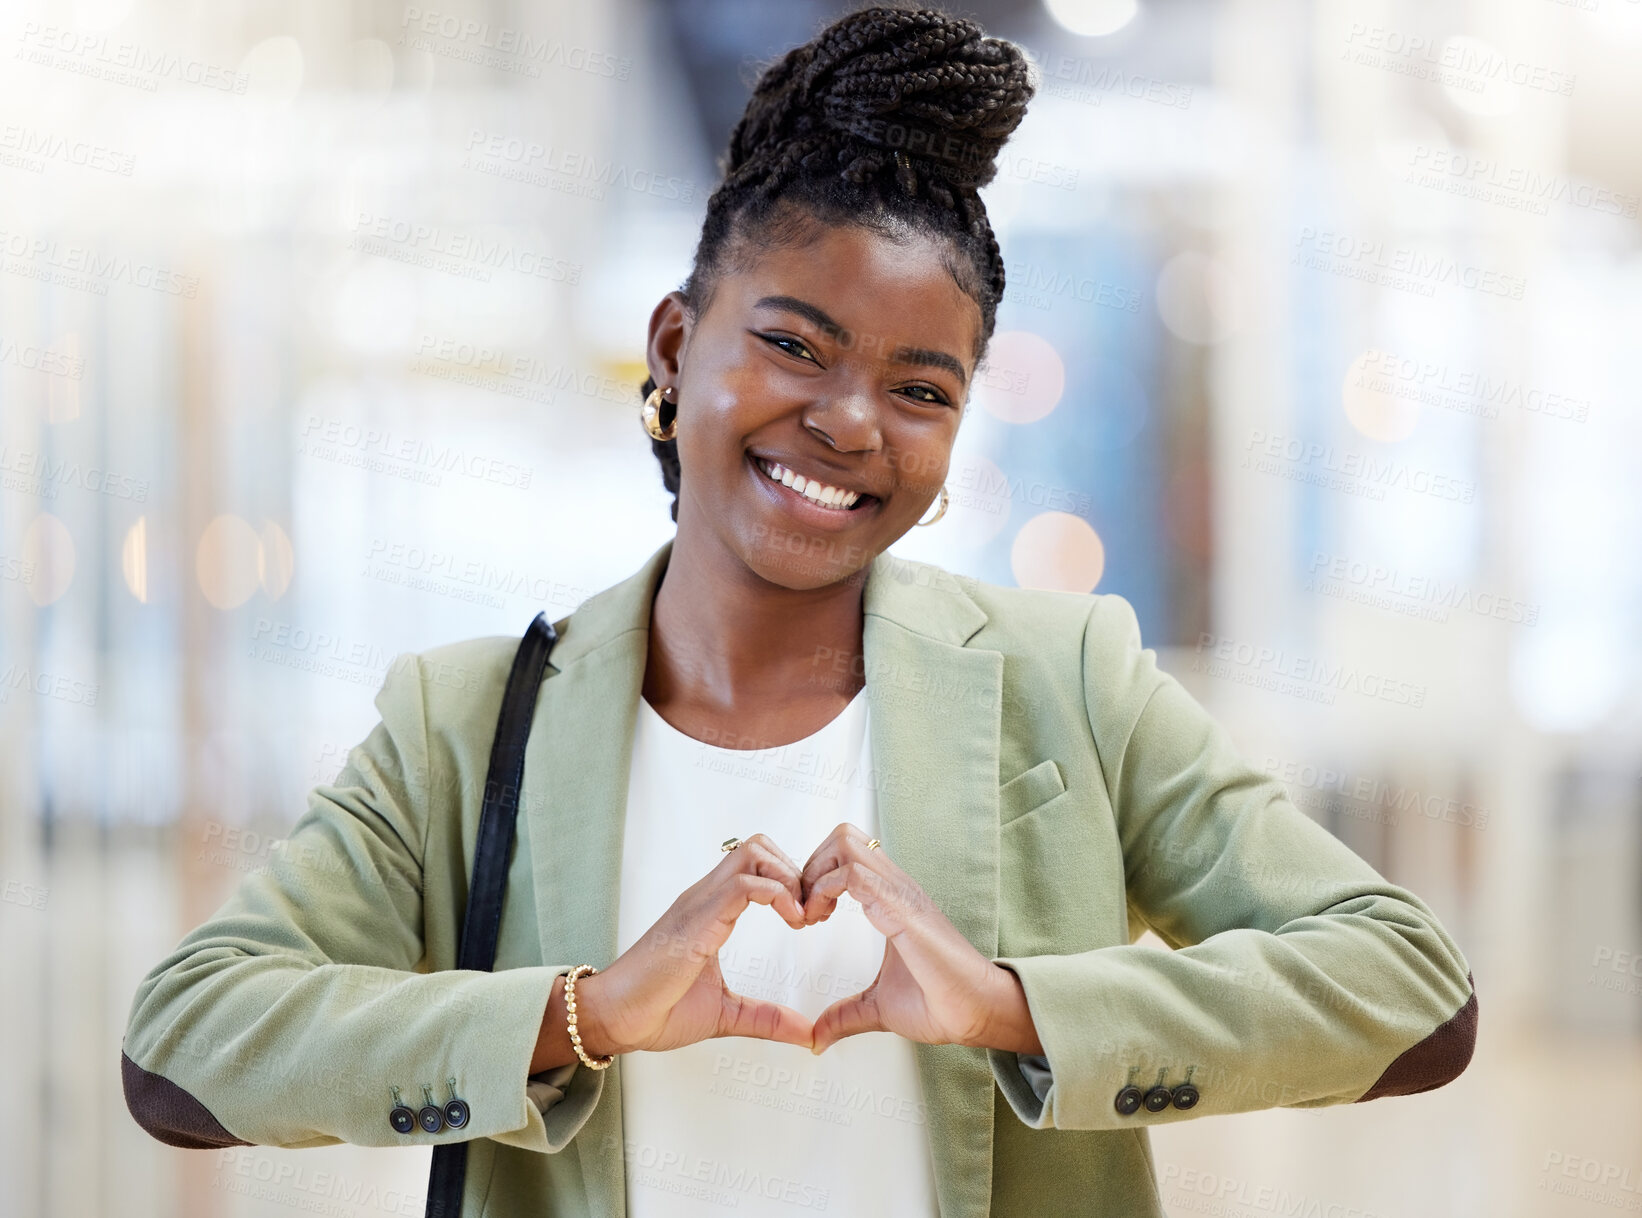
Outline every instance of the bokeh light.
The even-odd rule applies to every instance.
[[[235,608],[245,603],[257,589],[264,564],[261,539],[249,523],[239,516],[227,514],[215,517],[203,531],[196,549],[196,577],[200,588],[209,603],[220,610]]]
[[[1129,24],[1137,14],[1138,8],[1137,0],[1046,0],[1046,7],[1051,16],[1064,28],[1074,34],[1085,36],[1102,36],[1114,33]]]
[[[1053,344],[1040,335],[1026,330],[1010,330],[994,334],[985,361],[977,371],[971,396],[993,416],[1009,423],[1028,424],[1045,417],[1060,401],[1065,389],[1065,366]]]
[[[32,567],[33,577],[27,586],[30,597],[38,607],[52,605],[66,594],[74,580],[77,562],[76,546],[67,526],[57,515],[39,512],[30,522],[23,534],[22,559]]]
[[[1014,539],[1010,553],[1011,569],[1017,583],[1023,587],[1085,593],[1094,591],[1105,570],[1105,547],[1095,529],[1081,517],[1058,511],[1045,511],[1034,516],[1024,524]]]

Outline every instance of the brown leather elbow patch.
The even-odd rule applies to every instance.
[[[144,1070],[122,1051],[122,1084],[128,1108],[136,1122],[149,1134],[165,1144],[186,1149],[209,1149],[252,1144],[231,1135],[198,1100],[178,1085],[158,1074]]]
[[[1473,1053],[1478,1017],[1478,1005],[1471,974],[1468,970],[1467,979],[1472,991],[1464,1004],[1447,1020],[1424,1039],[1398,1056],[1371,1087],[1355,1103],[1392,1095],[1406,1095],[1432,1090],[1454,1080],[1468,1065]]]

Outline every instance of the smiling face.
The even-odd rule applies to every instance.
[[[768,249],[739,269],[722,272],[705,312],[692,320],[680,293],[668,293],[651,318],[649,365],[657,384],[674,386],[680,476],[678,541],[712,545],[771,583],[794,589],[825,586],[860,571],[925,515],[943,483],[971,381],[982,322],[980,308],[946,269],[951,253],[940,240],[914,234],[897,241],[858,226],[815,225],[809,243]]]

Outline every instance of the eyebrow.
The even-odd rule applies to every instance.
[[[788,295],[770,295],[762,297],[755,302],[754,308],[773,308],[796,314],[807,319],[830,338],[840,342],[850,336],[850,332],[821,308],[809,302]],[[923,348],[900,346],[890,352],[887,357],[891,363],[935,367],[947,370],[956,376],[961,384],[967,384],[968,376],[961,362],[946,352]]]

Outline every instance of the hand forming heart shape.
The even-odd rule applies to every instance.
[[[803,1045],[817,1055],[843,1037],[880,1029],[923,1043],[986,1046],[1041,1053],[1019,982],[1014,973],[982,956],[883,849],[867,849],[868,835],[847,821],[834,829],[800,869],[765,833],[746,838],[700,881],[685,890],[653,927],[605,970],[577,982],[579,1035],[589,1056],[638,1050],[662,1051],[721,1036],[749,1036]],[[871,925],[886,937],[885,953],[877,976],[865,990],[832,1003],[812,1023],[790,1006],[740,995],[725,985],[717,957],[741,914],[752,903],[768,905],[795,930],[827,920],[845,891],[858,900]]]

